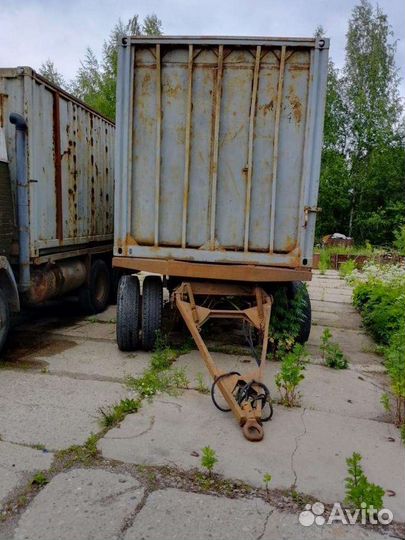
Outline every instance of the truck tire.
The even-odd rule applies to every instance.
[[[8,335],[10,327],[10,314],[8,302],[6,297],[0,288],[0,354],[6,342]]]
[[[147,351],[152,350],[156,342],[157,332],[160,330],[162,321],[163,301],[163,288],[160,276],[146,276],[143,282],[142,305],[142,348]]]
[[[79,301],[84,312],[88,314],[95,314],[104,311],[108,306],[110,291],[110,272],[105,262],[101,259],[97,259],[92,262],[90,273],[88,285],[83,285],[79,291]]]
[[[294,281],[289,284],[287,295],[291,299],[295,298],[297,294],[303,294],[303,307],[302,305],[303,315],[302,319],[300,322],[300,327],[298,335],[296,338],[297,343],[304,344],[308,341],[310,333],[312,320],[311,303],[307,288],[303,282],[298,281]]]
[[[117,314],[116,331],[117,343],[120,350],[125,351],[133,351],[137,349],[139,345],[140,295],[140,291],[139,280],[137,276],[124,275],[119,279],[117,299]]]
[[[121,269],[117,268],[112,268],[110,275],[111,275],[111,281],[110,294],[109,303],[112,305],[116,305],[117,303],[118,288],[120,279],[125,272]]]

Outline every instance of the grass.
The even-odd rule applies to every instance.
[[[132,399],[128,398],[122,400],[118,403],[104,409],[102,408],[100,409],[101,417],[100,422],[103,428],[109,429],[116,426],[124,419],[126,415],[132,413],[136,413],[140,409],[141,405],[141,401],[138,399]]]
[[[188,344],[178,349],[173,348],[168,346],[165,340],[158,338],[156,348],[152,355],[151,364],[149,368],[144,371],[141,377],[128,377],[126,381],[128,387],[134,390],[138,393],[140,399],[150,398],[159,393],[165,392],[171,395],[177,395],[179,390],[189,387],[189,382],[184,368],[178,368],[174,369],[172,366],[175,361],[180,355],[185,354],[190,350]]]
[[[196,390],[201,393],[204,394],[208,394],[211,392],[210,391],[209,387],[205,384],[204,379],[204,375],[200,372],[196,374]]]
[[[64,469],[72,467],[72,466],[81,465],[89,466],[94,461],[98,454],[97,445],[98,440],[106,433],[103,431],[98,434],[91,434],[83,445],[73,445],[65,449],[56,452],[55,457],[59,467]]]
[[[41,486],[41,487],[46,485],[49,481],[45,473],[43,472],[40,472],[36,473],[31,481],[31,485]]]

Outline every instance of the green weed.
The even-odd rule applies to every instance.
[[[276,375],[275,382],[281,396],[281,403],[288,407],[293,407],[298,405],[300,395],[297,389],[304,378],[304,374],[305,366],[308,362],[308,354],[303,345],[296,344],[292,350],[286,354],[281,363],[281,367],[280,372]]]
[[[214,467],[218,460],[215,450],[208,446],[207,446],[202,449],[201,464],[205,469],[207,469],[209,475],[211,475]]]
[[[204,379],[204,375],[201,373],[197,373],[196,376],[196,381],[197,385],[196,387],[197,391],[203,394],[208,394],[210,393],[210,389],[208,387],[205,383]]]
[[[351,457],[347,458],[346,461],[348,469],[348,475],[345,480],[345,488],[346,490],[345,503],[354,508],[361,509],[362,502],[366,509],[372,507],[379,511],[383,506],[383,497],[385,492],[382,487],[369,482],[360,464],[362,457],[359,453],[354,452]]]
[[[39,486],[41,487],[45,485],[49,482],[44,472],[40,472],[36,473],[31,481],[31,484],[34,485]]]
[[[140,400],[130,399],[123,399],[118,403],[111,406],[107,408],[100,408],[101,418],[100,422],[103,427],[109,429],[119,424],[125,417],[128,414],[137,412],[141,406]]]
[[[347,357],[345,356],[338,343],[332,342],[331,339],[332,335],[329,328],[325,328],[323,333],[321,337],[321,343],[320,348],[322,353],[322,357],[324,361],[326,366],[335,369],[346,369],[349,363]]]

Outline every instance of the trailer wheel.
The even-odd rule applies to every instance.
[[[292,299],[299,294],[302,294],[303,308],[303,316],[300,322],[300,327],[298,335],[296,341],[301,344],[304,344],[308,341],[310,333],[312,320],[311,303],[307,288],[303,282],[298,281],[294,281],[289,284],[288,291],[288,296]]]
[[[120,279],[125,273],[125,270],[124,270],[117,268],[112,268],[111,275],[110,279],[111,279],[110,293],[109,302],[112,305],[116,305],[117,303],[118,288]]]
[[[135,351],[139,346],[140,312],[140,288],[138,276],[128,275],[122,275],[118,283],[117,306],[117,314],[116,331],[117,343],[120,350],[125,351]]]
[[[8,302],[6,297],[0,288],[0,353],[3,348],[7,339],[10,326],[10,314]]]
[[[102,312],[107,308],[110,294],[110,272],[105,262],[101,259],[96,259],[91,266],[88,285],[83,286],[79,291],[79,301],[84,311],[89,314],[94,314]]]
[[[160,330],[162,321],[163,299],[163,288],[160,276],[146,276],[143,282],[142,305],[142,345],[143,349],[148,351],[153,349],[156,341],[157,333]]]

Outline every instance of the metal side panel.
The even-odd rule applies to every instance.
[[[294,38],[165,38],[125,38],[120,49],[117,94],[117,119],[115,235],[115,254],[155,258],[173,257],[182,260],[274,265],[295,267],[312,265],[312,249],[318,186],[329,40]]]
[[[50,250],[92,242],[111,241],[113,232],[114,166],[114,125],[81,102],[61,89],[49,83],[31,69],[23,68],[0,68],[0,90],[2,109],[1,120],[5,130],[12,186],[15,191],[15,130],[8,120],[9,113],[16,112],[23,115],[27,123],[27,167],[30,184],[30,257],[37,257],[44,250]]]

